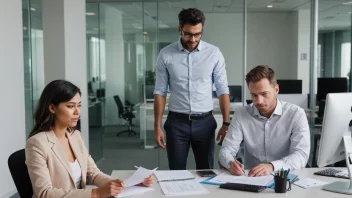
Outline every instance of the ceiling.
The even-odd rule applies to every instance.
[[[243,0],[154,0],[145,0],[143,4],[142,1],[114,0],[87,0],[86,9],[86,13],[95,13],[91,16],[87,16],[87,32],[93,34],[99,33],[104,33],[105,27],[105,10],[103,4],[114,7],[122,12],[124,33],[142,32],[144,27],[144,31],[155,31],[158,25],[161,30],[176,29],[178,24],[177,15],[182,8],[197,7],[205,13],[243,13],[244,7]],[[350,29],[351,23],[352,4],[346,5],[342,3],[351,0],[319,0],[319,30],[346,29]],[[290,12],[302,9],[310,9],[310,0],[247,0],[248,13],[257,12]],[[36,10],[31,12],[32,22],[32,27],[41,29],[41,0],[31,0],[32,7]],[[272,5],[272,8],[268,8],[267,5]]]

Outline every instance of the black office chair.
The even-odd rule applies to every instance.
[[[135,116],[133,113],[133,104],[127,105],[124,107],[118,95],[116,95],[115,94],[114,99],[118,107],[118,112],[119,118],[122,118],[129,122],[128,129],[117,133],[116,135],[118,136],[121,134],[126,133],[130,134],[128,135],[130,136],[138,134],[133,130],[132,129],[133,124],[132,123],[132,119],[136,117]]]
[[[8,159],[8,163],[9,169],[13,179],[18,192],[21,198],[31,198],[33,194],[32,184],[31,183],[27,167],[25,163],[25,149],[22,149],[13,153],[12,153]]]

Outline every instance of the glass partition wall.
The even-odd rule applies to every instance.
[[[348,87],[350,91],[350,56],[351,52],[350,39],[350,5],[346,1],[312,0],[283,1],[239,0],[218,1],[214,0],[184,0],[178,1],[164,0],[126,1],[121,0],[107,1],[87,0],[87,55],[88,79],[92,100],[101,102],[99,110],[90,111],[90,117],[98,119],[100,124],[96,128],[101,134],[100,153],[96,158],[104,159],[99,166],[108,173],[114,169],[131,169],[135,165],[142,165],[149,168],[158,167],[162,169],[168,169],[166,150],[155,147],[154,136],[153,95],[155,79],[155,63],[160,49],[178,40],[180,36],[178,29],[178,13],[184,8],[196,7],[203,11],[206,17],[202,40],[219,47],[225,58],[229,86],[240,88],[234,95],[242,95],[240,101],[244,105],[251,102],[247,87],[244,81],[245,74],[257,65],[268,65],[276,71],[280,89],[279,99],[293,103],[305,109],[312,128],[312,141],[316,140],[314,129],[318,108],[315,104],[310,105],[310,98],[319,92],[319,82],[311,83],[313,69],[317,77],[342,77],[347,78]],[[311,33],[315,24],[310,17],[315,13],[311,3],[319,4],[319,46],[312,45]],[[310,45],[318,52],[317,64],[312,64]],[[187,169],[195,168],[193,153],[190,151]],[[223,120],[220,112],[214,112],[218,125],[217,133]],[[330,20],[336,20],[340,23],[344,22],[343,27],[328,27],[338,24]],[[215,161],[221,146],[216,145]],[[314,85],[315,93],[310,93],[310,84]],[[166,107],[163,117],[164,122],[168,112]],[[218,100],[214,96],[214,107]],[[131,130],[125,133],[118,133],[126,130]],[[133,115],[126,117],[126,112]],[[333,11],[337,16],[331,17]],[[310,158],[309,164],[314,164]],[[342,10],[336,11],[339,6]]]
[[[22,0],[23,36],[23,40],[24,70],[25,93],[26,123],[26,138],[30,132],[33,127],[34,122],[33,118],[33,114],[41,93],[44,87],[44,64],[43,41],[42,14],[41,16],[42,5],[41,0]]]
[[[226,60],[226,68],[229,81],[229,85],[241,86],[243,91],[243,72],[244,52],[243,48],[244,42],[243,26],[245,1],[227,1],[221,2],[213,0],[204,1],[194,0],[172,1],[163,0],[157,1],[93,1],[87,0],[87,57],[88,79],[91,104],[93,100],[98,100],[99,89],[104,92],[104,101],[101,105],[102,111],[91,110],[91,105],[89,110],[90,124],[90,152],[94,153],[101,148],[101,155],[96,154],[96,159],[103,159],[99,164],[100,168],[109,172],[114,169],[131,169],[135,165],[142,165],[149,168],[159,167],[161,169],[168,169],[166,150],[155,147],[154,137],[153,94],[155,79],[155,65],[159,50],[179,39],[178,24],[178,14],[183,8],[196,7],[203,11],[206,17],[203,40],[220,48]],[[98,117],[101,112],[101,125],[96,127],[91,125],[91,119]],[[195,168],[193,153],[190,151],[188,168]],[[101,133],[101,146],[97,143],[91,143],[97,139],[96,133]],[[219,123],[222,123],[222,116],[218,111],[215,116]],[[130,128],[137,133],[118,133]],[[132,119],[125,115],[126,111],[133,113]],[[216,145],[216,161],[220,146]],[[164,123],[168,112],[166,108],[163,118]],[[217,98],[213,100],[218,106]],[[222,125],[218,124],[218,129]]]

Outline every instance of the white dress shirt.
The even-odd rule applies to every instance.
[[[177,42],[169,45],[161,50],[157,58],[156,71],[156,80],[154,94],[158,94],[165,97],[169,88],[171,94],[169,99],[168,110],[170,111],[188,114],[194,114],[205,113],[213,110],[212,90],[214,85],[218,96],[225,94],[229,94],[228,84],[224,58],[218,47],[201,40],[200,41],[196,49],[190,52],[183,48],[180,37]]]
[[[82,172],[81,168],[77,160],[77,158],[72,164],[70,161],[70,165],[72,170],[72,174],[74,181],[76,185],[76,188],[79,189],[81,188],[81,184]]]
[[[253,103],[237,110],[234,114],[228,131],[223,142],[219,155],[219,161],[221,165],[229,169],[230,165],[239,150],[242,139],[244,143],[244,163],[245,169],[249,169],[255,165],[262,163],[272,163],[274,167],[274,171],[282,168],[287,169],[299,169],[306,166],[309,157],[310,149],[310,131],[306,115],[303,109],[296,105],[277,100],[277,106],[269,119],[261,115]]]

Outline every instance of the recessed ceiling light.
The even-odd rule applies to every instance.
[[[273,8],[273,5],[267,5],[267,8]]]
[[[345,5],[351,5],[352,3],[352,1],[346,1],[341,4]]]
[[[30,8],[31,11],[36,11],[36,9],[34,8]]]
[[[352,12],[348,12],[348,14],[352,14]]]
[[[91,16],[97,15],[93,12],[87,12],[86,15]]]

